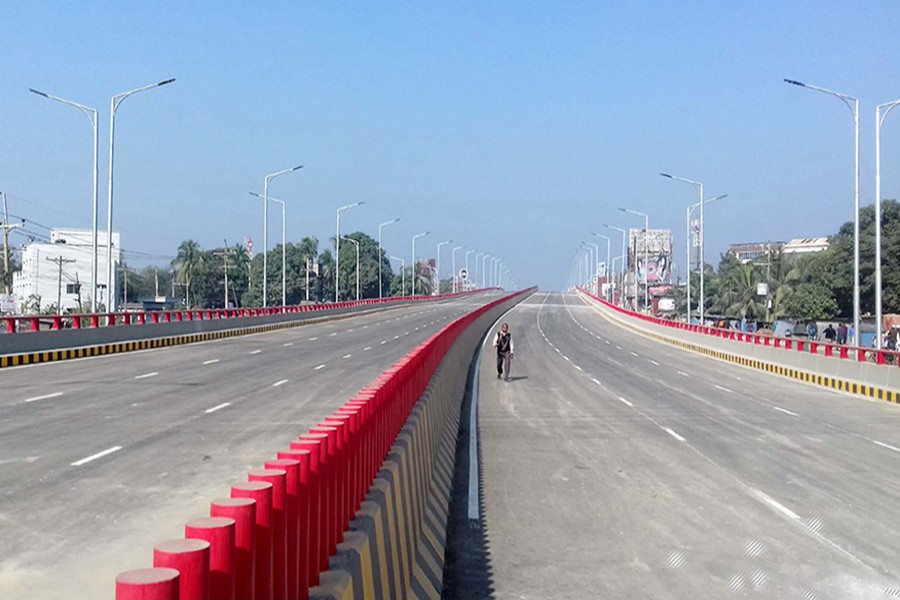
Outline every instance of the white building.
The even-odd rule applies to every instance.
[[[796,239],[790,241],[782,247],[782,254],[800,254],[820,252],[828,250],[830,244],[827,237],[820,237],[816,238]]]
[[[22,249],[22,270],[13,274],[13,292],[18,300],[20,313],[29,301],[37,302],[41,308],[56,304],[59,296],[62,311],[78,309],[79,297],[83,304],[90,302],[91,259],[92,253],[91,231],[82,229],[52,229],[50,233],[50,243],[31,242]],[[107,259],[106,244],[107,237],[105,232],[98,232],[98,265],[97,302],[105,306],[109,305],[106,287]],[[120,235],[116,231],[112,233],[112,255],[114,267],[121,265]],[[113,290],[117,288],[118,272],[114,270]]]

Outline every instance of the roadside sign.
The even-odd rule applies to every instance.
[[[468,270],[465,268],[461,268],[458,274],[460,279],[464,281],[466,281],[468,277]]]

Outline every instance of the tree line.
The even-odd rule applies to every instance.
[[[722,255],[717,271],[705,264],[706,313],[723,317],[762,320],[784,318],[823,320],[853,318],[853,222],[847,222],[829,239],[830,245],[826,251],[806,254],[785,254],[773,251],[745,264],[729,254]],[[882,249],[883,309],[885,313],[900,313],[900,203],[886,199],[882,204]],[[874,205],[860,210],[860,314],[875,314],[875,222]],[[699,297],[699,273],[692,273],[690,282],[693,302]],[[757,295],[759,283],[768,283],[768,296]],[[685,309],[683,291],[680,298],[680,311]]]
[[[166,270],[151,266],[129,273],[127,301],[159,294],[176,297],[180,304],[193,308],[221,308],[226,305],[225,290],[226,273],[228,281],[228,306],[263,306],[263,253],[251,256],[242,244],[206,250],[193,240],[185,240],[178,247],[176,257]],[[321,249],[317,237],[304,237],[297,243],[287,243],[284,248],[285,299],[288,306],[305,302],[326,302],[335,300],[335,262],[333,249]],[[360,299],[378,298],[379,260],[381,263],[382,293],[385,297],[411,294],[412,268],[407,265],[405,272],[394,269],[383,249],[379,252],[377,241],[362,231],[345,236],[359,242],[359,267]],[[343,240],[340,247],[338,300],[356,300],[356,244]],[[282,247],[279,243],[266,256],[267,303],[271,306],[282,303]],[[418,261],[415,294],[430,294],[432,290],[431,276],[427,266]]]

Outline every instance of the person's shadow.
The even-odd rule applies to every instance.
[[[511,382],[528,379],[528,376],[513,376],[509,377],[508,381]]]

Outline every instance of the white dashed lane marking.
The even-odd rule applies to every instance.
[[[368,347],[363,348],[363,351],[367,351],[371,350],[371,346],[366,346]]]
[[[652,364],[656,366],[660,366],[660,363],[652,359],[648,359],[648,361]]]
[[[679,441],[682,442],[686,442],[685,438],[680,435],[676,432],[670,428],[666,427],[662,428],[673,437]]]
[[[152,373],[148,373],[141,375],[136,376],[133,378],[137,380],[141,379],[153,377],[158,375],[160,373],[156,372],[150,372]]]
[[[278,387],[288,382],[287,378],[282,380],[278,381],[273,384],[272,387]]]
[[[293,342],[288,342],[283,344],[284,347],[288,347],[293,346]]]
[[[90,462],[108,455],[118,451],[123,448],[120,446],[116,446],[87,457],[75,462],[71,463],[71,466],[81,466]]]
[[[799,416],[798,413],[793,412],[782,408],[780,407],[774,406],[773,409],[780,412],[793,416]]]
[[[734,393],[728,388],[724,387],[717,384],[714,384],[714,386],[718,389],[727,393]]]
[[[210,414],[215,412],[230,405],[232,403],[228,402],[226,402],[211,408],[204,411],[206,414]]]
[[[347,354],[342,357],[343,359],[347,359],[351,358],[352,354]]]
[[[261,353],[261,350],[257,349],[258,350],[251,351],[250,354],[253,355]]]
[[[315,370],[319,370],[324,369],[326,365],[324,364],[320,364],[313,369]]]
[[[881,447],[900,453],[900,448],[876,440],[872,440],[873,443]]]
[[[23,403],[29,403],[41,400],[49,399],[58,397],[63,395],[63,392],[55,392],[57,393],[52,393],[40,396],[30,398],[23,400]]]
[[[626,399],[622,397],[619,397],[618,400],[630,407],[633,407],[633,404],[629,401]]]
[[[219,359],[212,359],[203,362],[203,365],[207,365],[214,364],[219,362]]]

